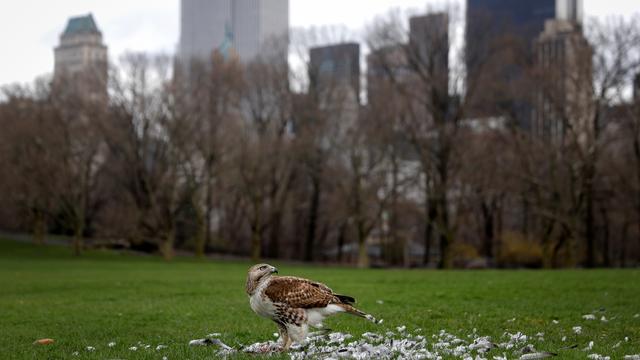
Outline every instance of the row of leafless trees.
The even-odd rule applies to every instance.
[[[629,100],[631,77],[640,70],[640,23],[635,20],[591,24],[587,33],[592,52],[584,66],[592,78],[584,82],[584,71],[572,71],[567,80],[588,95],[572,97],[557,89],[558,69],[536,63],[516,39],[502,39],[492,53],[476,63],[478,80],[464,75],[462,50],[456,50],[455,14],[449,14],[449,34],[432,34],[427,48],[417,44],[400,18],[393,16],[378,20],[367,32],[370,72],[366,102],[345,81],[306,69],[303,79],[268,54],[246,65],[217,53],[206,63],[175,64],[171,57],[128,54],[109,72],[108,93],[95,95],[90,76],[64,76],[38,81],[32,87],[4,87],[0,107],[0,228],[32,232],[35,242],[43,243],[48,233],[68,234],[78,255],[86,245],[115,246],[125,244],[139,250],[156,251],[170,260],[176,249],[229,255],[353,263],[363,267],[374,265],[427,266],[629,266],[640,261],[640,102]],[[543,96],[564,129],[559,140],[537,137],[519,125],[535,105],[533,96]],[[520,69],[516,80],[505,77],[505,67]],[[443,70],[442,50],[450,60]]]

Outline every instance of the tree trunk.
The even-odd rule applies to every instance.
[[[197,225],[197,231],[195,237],[195,253],[196,257],[200,258],[204,257],[205,253],[206,243],[207,245],[206,237],[207,229],[206,231],[207,222],[202,212],[195,200],[193,204],[195,212]]]
[[[172,260],[175,254],[174,252],[175,232],[174,228],[172,226],[167,232],[161,244],[161,248],[160,248],[163,258],[167,261]]]
[[[603,265],[606,267],[611,267],[610,244],[609,221],[608,211],[604,205],[600,207],[601,216],[603,223],[603,250],[602,248],[603,254]]]
[[[622,231],[621,238],[621,247],[619,255],[619,266],[624,268],[626,265],[626,258],[627,240],[630,224],[630,223],[626,218],[625,220]]]
[[[424,245],[423,266],[426,267],[429,265],[430,261],[431,248],[433,233],[433,222],[435,221],[437,210],[434,202],[430,200],[425,200],[425,203],[427,219],[425,226],[424,239]]]
[[[318,213],[320,198],[320,192],[321,192],[319,179],[314,176],[312,178],[312,190],[308,221],[307,222],[307,232],[306,239],[304,260],[308,262],[313,261],[313,254],[315,241],[316,237],[317,223]]]
[[[258,263],[261,258],[262,252],[261,226],[261,222],[259,211],[259,207],[254,205],[255,212],[254,217],[255,215],[254,223],[252,227],[251,252],[251,258],[254,263]]]
[[[450,243],[448,238],[445,234],[441,233],[440,236],[440,261],[438,265],[439,269],[446,269],[451,268],[451,264]]]
[[[440,227],[441,227],[439,231],[440,235],[440,261],[438,265],[440,269],[446,269],[451,268],[452,263],[451,262],[450,244],[451,242],[449,231],[448,205],[445,194],[442,194],[442,197],[440,201],[439,212],[440,212],[439,217]]]
[[[498,261],[494,260],[500,258],[501,254],[502,245],[503,225],[503,197],[501,196],[497,201],[497,205],[495,211],[494,249],[493,255],[494,261],[494,267],[497,262]]]
[[[585,226],[585,237],[587,248],[587,253],[586,266],[593,269],[596,265],[595,242],[595,221],[594,214],[593,179],[592,172],[589,168],[586,176],[585,197],[585,212],[584,216]]]
[[[75,256],[80,256],[82,252],[84,249],[83,233],[84,229],[84,221],[82,220],[78,220],[75,227],[74,231],[73,242],[73,252]]]
[[[337,263],[341,263],[343,259],[343,249],[347,226],[347,222],[345,221],[340,225],[339,230],[340,228],[339,233],[337,241]]]
[[[74,232],[73,237],[73,255],[78,256],[82,255],[82,251],[84,250],[84,242],[81,234],[76,233],[78,232]]]
[[[552,268],[554,266],[555,250],[551,240],[551,235],[556,221],[550,220],[542,236],[543,257],[542,260],[543,264],[543,268],[548,269]]]
[[[84,249],[84,210],[81,210],[76,213],[76,217],[73,232],[73,254],[79,257]]]
[[[269,244],[269,248],[267,252],[267,256],[271,258],[278,258],[280,253],[279,248],[279,240],[281,228],[281,221],[282,215],[279,209],[272,213],[271,219],[270,240]]]
[[[212,199],[212,189],[211,180],[207,179],[206,183],[205,196],[205,203],[204,226],[204,240],[205,246],[211,244],[211,217],[213,208]]]
[[[528,235],[529,231],[529,222],[530,204],[526,194],[523,194],[522,199],[522,226],[521,230],[522,234],[526,237]]]
[[[561,248],[566,244],[567,252],[570,253],[570,247],[571,245],[569,240],[568,240],[571,235],[571,232],[564,225],[558,240],[555,244],[552,249],[552,263],[554,268],[558,268],[567,264],[560,264],[558,258],[558,254]],[[564,259],[568,259],[571,256],[567,255]]]
[[[364,225],[360,221],[358,224],[358,259],[357,264],[358,268],[368,268],[370,263],[369,256],[368,256],[366,240],[366,235],[364,229]]]
[[[636,132],[636,136],[634,136],[633,146],[634,148],[634,153],[636,161],[636,182],[637,190],[636,197],[637,223],[637,237],[638,245],[640,245],[640,135]],[[623,257],[627,255],[623,253]]]
[[[258,231],[254,229],[252,232],[252,240],[251,244],[252,244],[251,258],[254,263],[258,263],[260,261],[261,257],[261,237]]]
[[[33,239],[35,244],[40,245],[44,245],[45,241],[46,227],[46,223],[44,214],[40,211],[36,211],[35,216],[33,232]]]
[[[494,230],[494,221],[493,206],[485,201],[482,201],[481,207],[483,220],[483,255],[488,259],[493,258],[493,252]]]

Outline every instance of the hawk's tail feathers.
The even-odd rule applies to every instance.
[[[342,303],[352,305],[356,303],[356,301],[353,297],[345,295],[335,295]]]
[[[369,314],[363,312],[352,306],[348,304],[340,304],[340,305],[347,313],[364,318],[376,324],[378,324],[382,323],[382,319],[378,320],[373,316]]]

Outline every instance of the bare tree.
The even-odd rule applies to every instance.
[[[215,199],[216,183],[219,178],[219,164],[229,151],[225,151],[224,141],[225,127],[229,122],[240,122],[239,104],[243,83],[241,66],[237,59],[227,58],[216,51],[208,62],[193,61],[189,64],[179,64],[171,91],[175,104],[176,117],[181,117],[182,136],[183,140],[179,149],[182,169],[193,209],[195,213],[197,230],[195,238],[195,250],[197,256],[203,256],[207,245],[211,243],[212,219],[216,214]]]
[[[39,81],[35,90],[21,87],[9,87],[3,89],[3,95],[5,99],[0,107],[0,119],[3,130],[0,135],[0,143],[2,148],[0,160],[4,169],[1,179],[2,188],[7,204],[11,203],[16,205],[15,212],[23,215],[33,234],[34,242],[38,244],[44,244],[47,231],[47,224],[53,217],[56,200],[56,173],[57,164],[49,151],[54,145],[51,136],[54,127],[50,119],[52,113],[50,104],[47,100],[49,96],[49,80]]]
[[[288,66],[274,58],[268,56],[258,58],[245,67],[245,91],[242,98],[241,109],[244,119],[242,139],[239,145],[237,163],[239,176],[238,191],[246,195],[247,203],[244,209],[251,228],[251,256],[254,261],[263,256],[277,257],[279,253],[279,238],[281,234],[282,219],[295,175],[290,149],[291,111],[291,92],[289,87]],[[269,229],[268,247],[263,247],[264,233]]]
[[[181,125],[181,119],[175,117],[176,113],[169,107],[166,87],[169,83],[169,58],[160,56],[155,58],[142,54],[126,54],[122,61],[124,75],[115,79],[112,100],[112,121],[107,131],[107,141],[113,161],[112,168],[112,176],[117,179],[135,205],[137,215],[138,233],[134,235],[134,241],[147,240],[155,242],[158,238],[159,249],[166,259],[171,259],[173,254],[176,226],[176,217],[183,203],[182,178],[179,169],[180,155],[179,150]]]

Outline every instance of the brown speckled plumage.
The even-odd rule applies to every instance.
[[[330,304],[341,304],[343,303],[330,288],[323,284],[300,278],[288,276],[280,276],[272,278],[268,286],[265,288],[264,295],[268,297],[275,303],[281,303],[294,308],[314,308],[325,307]]]
[[[362,312],[354,307],[355,299],[349,296],[336,294],[327,286],[321,283],[301,278],[289,276],[275,276],[277,269],[269,264],[259,264],[250,268],[247,277],[246,290],[252,309],[258,314],[269,318],[277,323],[283,343],[283,350],[287,350],[292,340],[301,341],[306,337],[308,325],[321,327],[324,318],[333,314],[344,312],[363,317],[375,322],[373,317]]]

